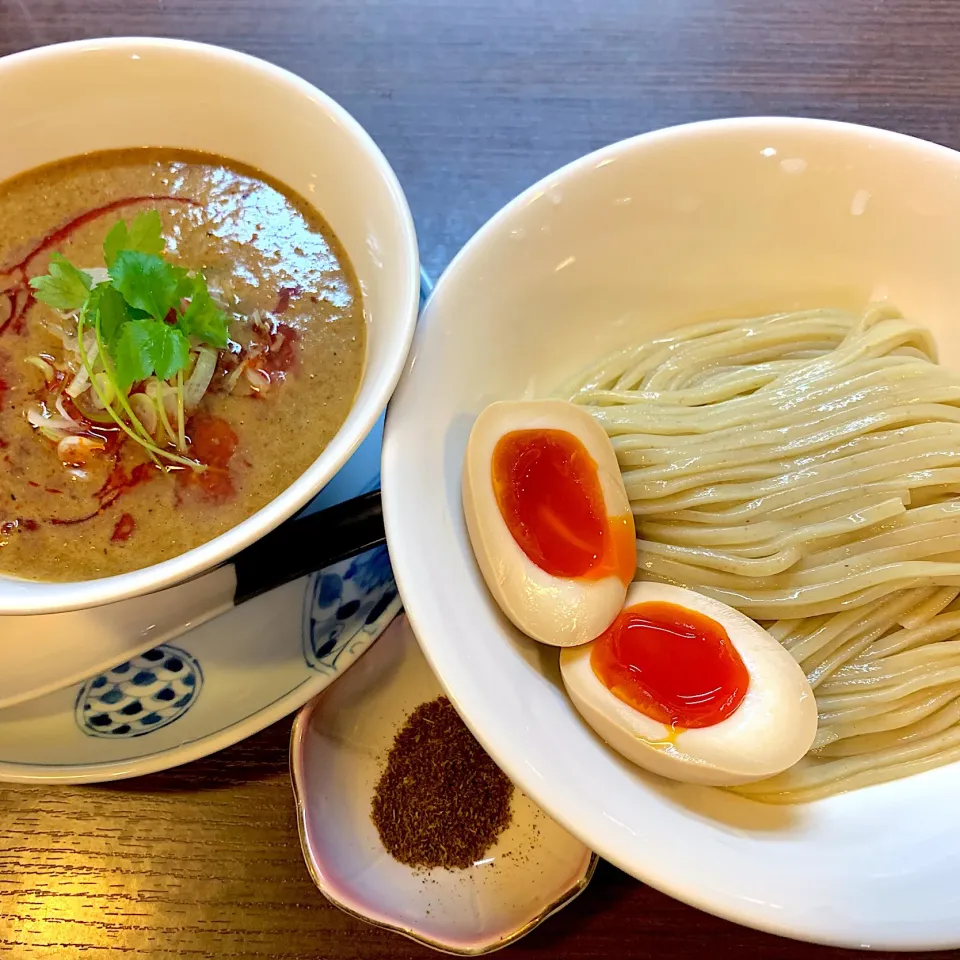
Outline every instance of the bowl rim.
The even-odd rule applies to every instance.
[[[85,39],[41,46],[0,57],[0,74],[78,55],[125,52],[131,53],[182,54],[243,69],[271,85],[286,88],[290,94],[308,98],[316,108],[326,114],[355,141],[371,163],[373,173],[384,183],[403,236],[399,274],[406,277],[402,294],[395,303],[401,329],[401,346],[364,404],[365,411],[346,440],[342,426],[322,453],[294,482],[253,515],[209,541],[175,557],[141,569],[117,575],[83,581],[43,582],[5,576],[0,594],[0,615],[48,614],[96,607],[158,591],[208,572],[273,529],[307,504],[350,458],[383,412],[401,375],[414,333],[418,315],[420,274],[419,249],[413,217],[397,175],[371,136],[343,106],[311,83],[288,70],[260,58],[226,47],[189,40],[134,35],[130,36]],[[318,461],[335,443],[339,449],[335,458],[318,469]],[[32,589],[41,584],[43,591]]]
[[[764,902],[733,904],[694,883],[680,884],[657,875],[656,860],[641,864],[621,852],[611,831],[585,830],[576,802],[538,776],[531,775],[518,740],[498,729],[490,733],[488,721],[478,722],[484,711],[476,709],[482,696],[463,671],[448,660],[443,631],[416,568],[416,557],[407,553],[404,514],[411,511],[393,480],[395,464],[402,457],[399,406],[423,344],[434,335],[430,306],[440,300],[472,258],[533,200],[591,168],[609,163],[625,153],[666,142],[697,141],[703,134],[790,131],[856,137],[882,147],[892,147],[953,165],[960,176],[960,151],[916,137],[882,128],[844,121],[800,116],[749,115],[696,121],[652,130],[598,148],[541,177],[494,213],[463,245],[435,283],[434,293],[426,306],[385,423],[381,481],[385,526],[395,575],[406,612],[432,670],[472,733],[512,780],[556,821],[620,869],[675,899],[722,918],[772,934],[825,945],[857,949],[928,950],[960,947],[960,922],[953,936],[925,935],[902,927],[867,942],[855,931],[845,931],[818,920],[805,925]]]

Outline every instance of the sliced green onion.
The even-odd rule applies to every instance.
[[[144,393],[137,393],[129,398],[130,406],[134,410],[140,421],[151,436],[155,436],[158,423],[158,415],[156,405],[153,400]]]
[[[218,357],[218,352],[210,347],[203,346],[199,349],[194,367],[184,387],[183,399],[185,410],[194,411],[199,405],[208,388],[216,369]]]
[[[109,375],[106,371],[100,371],[93,375],[92,382],[98,387],[95,391],[98,404],[101,396],[106,397],[106,405],[111,405],[116,394],[116,390],[114,384]]]
[[[159,420],[169,441],[176,443],[177,435],[169,419],[165,401],[165,391],[166,385],[158,381],[155,377],[151,377],[147,383],[145,389],[146,395],[150,397],[156,405],[159,416]]]
[[[54,375],[54,368],[40,356],[30,356],[26,358],[26,362],[36,367],[43,375],[45,380],[48,381],[52,379]]]

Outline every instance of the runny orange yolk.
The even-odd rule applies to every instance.
[[[645,602],[626,608],[608,629],[594,641],[590,656],[592,669],[600,681],[619,699],[650,718],[675,728],[700,728],[715,725],[730,716],[742,702],[749,686],[749,673],[723,626],[702,613],[667,602]]]
[[[492,458],[492,475],[494,491],[501,515],[514,539],[525,554],[536,566],[555,577],[597,580],[614,575],[627,585],[633,578],[636,566],[635,524],[631,513],[612,517],[608,515],[596,464],[581,441],[570,432],[554,429],[527,429],[507,432],[497,441]]]

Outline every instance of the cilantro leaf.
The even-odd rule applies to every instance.
[[[159,214],[156,210],[149,210],[136,215],[129,228],[124,220],[118,221],[106,236],[103,247],[104,257],[108,268],[112,267],[120,253],[125,250],[129,250],[158,256],[164,253],[165,245],[161,235],[162,226]]]
[[[161,380],[167,380],[179,371],[185,368],[188,362],[190,347],[188,339],[177,327],[164,323],[154,323],[153,340],[153,358],[156,376]]]
[[[176,269],[157,255],[122,249],[117,255],[109,271],[113,284],[131,307],[144,311],[155,319],[162,321],[178,302],[177,294],[180,278]]]
[[[176,297],[178,302],[191,297],[195,287],[195,280],[186,269],[178,266],[173,266],[172,268],[177,278],[177,284]]]
[[[123,324],[113,352],[118,385],[125,391],[132,384],[155,374],[160,380],[167,380],[187,365],[189,354],[189,341],[177,327],[150,318],[131,320]]]
[[[123,325],[113,353],[117,383],[121,390],[125,391],[134,383],[145,379],[151,375],[154,369],[153,354],[153,335],[151,327],[155,325],[155,320],[132,320]]]
[[[227,316],[214,302],[210,296],[204,278],[198,274],[196,278],[189,305],[180,319],[180,325],[185,332],[218,349],[224,349],[227,345]]]
[[[51,255],[48,275],[35,277],[30,280],[30,285],[33,289],[38,300],[58,310],[67,311],[78,310],[84,305],[90,290],[92,281],[88,274],[80,270],[58,253]]]
[[[108,268],[112,267],[117,257],[122,250],[127,248],[129,234],[126,222],[120,219],[110,230],[105,238],[103,246],[104,259]]]
[[[96,298],[95,306],[99,314],[100,337],[108,349],[112,349],[118,338],[122,328],[132,316],[122,295],[111,284],[101,284],[94,288],[91,294],[91,299]]]
[[[138,251],[146,254],[162,255],[165,249],[165,244],[161,234],[162,226],[160,216],[157,210],[153,209],[142,212],[135,217],[129,228],[129,238],[125,249]]]

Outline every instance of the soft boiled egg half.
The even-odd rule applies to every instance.
[[[716,786],[731,786],[767,778],[785,770],[801,759],[811,746],[817,730],[817,710],[812,690],[800,666],[772,636],[743,614],[718,601],[680,587],[646,582],[631,585],[623,611],[606,631],[591,644],[561,651],[561,672],[568,694],[585,720],[605,742],[631,762],[670,779]]]
[[[560,647],[587,643],[607,629],[619,613],[636,568],[636,538],[633,518],[613,447],[602,427],[582,408],[562,400],[494,402],[479,414],[469,437],[463,473],[463,506],[470,539],[482,574],[497,603],[519,629],[536,640]]]

